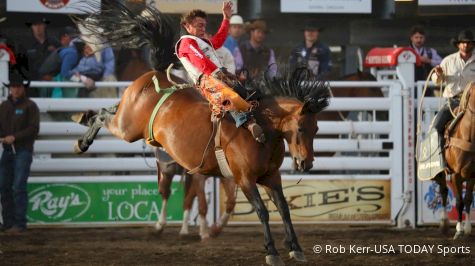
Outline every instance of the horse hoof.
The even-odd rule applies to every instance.
[[[82,147],[82,142],[83,141],[79,140],[75,143],[74,148],[74,153],[79,154],[81,154],[87,151],[88,149],[88,147]]]
[[[156,233],[161,234],[164,230],[165,225],[163,223],[163,225],[159,223],[156,223],[155,225],[155,229]]]
[[[189,235],[189,231],[187,230],[182,230],[184,229],[180,230],[179,235],[182,236],[188,236]]]
[[[222,232],[223,228],[219,226],[218,226],[215,224],[213,224],[210,228],[210,236],[212,237],[216,237]]]
[[[303,252],[301,251],[290,251],[289,254],[290,258],[300,262],[305,262],[307,261]]]
[[[204,243],[208,242],[209,238],[210,240],[210,235],[208,234],[203,235],[199,236],[201,237],[201,242]]]
[[[266,258],[266,264],[274,266],[281,266],[285,265],[283,261],[279,255],[267,255]]]
[[[457,231],[454,236],[453,239],[456,240],[460,239],[464,237],[464,231]]]

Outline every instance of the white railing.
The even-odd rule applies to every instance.
[[[327,111],[344,111],[369,112],[373,114],[373,119],[366,121],[320,121],[317,136],[329,134],[338,136],[331,138],[317,138],[314,142],[314,149],[318,152],[336,152],[334,157],[317,157],[313,168],[319,171],[330,171],[330,173],[319,173],[302,178],[340,179],[391,180],[391,219],[390,223],[394,223],[395,216],[401,207],[402,188],[400,179],[403,178],[402,169],[402,119],[401,114],[402,100],[400,83],[394,81],[372,82],[329,81],[332,87],[370,87],[383,89],[390,97],[370,98],[333,98]],[[69,121],[49,121],[41,120],[39,139],[35,142],[35,159],[32,166],[32,173],[39,180],[56,176],[61,179],[66,175],[71,177],[85,175],[90,178],[115,175],[118,179],[125,178],[124,173],[130,178],[148,176],[153,180],[155,162],[151,149],[142,142],[128,143],[115,138],[106,130],[100,130],[98,137],[85,155],[72,155],[72,149],[76,139],[86,131],[85,127]],[[50,114],[65,112],[77,112],[89,109],[95,110],[118,103],[119,98],[34,98],[43,116]],[[34,87],[54,87],[71,88],[82,87],[81,83],[67,82],[35,82],[30,85]],[[131,82],[96,82],[97,88],[127,86]],[[292,167],[291,157],[285,157],[281,171],[290,172]],[[386,112],[389,116],[384,120],[376,120],[376,112]],[[115,172],[122,172],[116,176]]]

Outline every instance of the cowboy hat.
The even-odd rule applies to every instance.
[[[319,24],[314,20],[307,20],[303,28],[301,29],[304,31],[323,31],[324,28],[322,27],[316,26]]]
[[[246,25],[246,31],[250,32],[251,31],[258,29],[264,32],[268,33],[269,31],[267,28],[266,22],[258,19],[251,22],[247,22]]]
[[[50,21],[44,17],[36,17],[38,18],[33,18],[29,19],[26,23],[25,21],[25,25],[29,27],[34,24],[42,23],[46,24],[50,24]]]
[[[232,15],[229,22],[230,22],[230,25],[240,25],[244,24],[243,19],[240,15],[235,15],[237,14],[233,15]]]
[[[458,43],[463,42],[475,42],[474,36],[471,30],[463,30],[458,34],[457,38],[452,38],[451,41],[452,45],[456,46],[457,48]]]
[[[15,69],[11,71],[9,77],[9,84],[4,83],[2,82],[4,86],[10,88],[10,86],[18,86],[23,85],[24,87],[28,87],[30,83],[30,80],[29,80],[21,73],[17,70]]]

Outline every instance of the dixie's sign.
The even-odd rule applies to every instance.
[[[297,180],[285,180],[283,183],[283,188],[293,221],[309,222],[314,221],[375,221],[373,220],[385,221],[390,220],[391,211],[390,204],[390,180],[303,180],[297,184]],[[249,221],[255,222],[259,221],[254,209],[248,202],[243,193],[239,190],[236,203],[236,207],[233,215],[230,221],[238,221],[242,222]],[[271,221],[282,221],[277,209],[264,190],[260,188],[259,190],[262,198],[269,212]],[[220,194],[220,210],[224,211],[224,202],[225,198],[223,190]]]
[[[104,182],[102,183],[74,183],[54,184],[28,183],[29,198],[28,217],[30,223],[107,223],[128,222],[153,222],[157,220],[161,210],[161,200],[156,182]],[[182,221],[183,187],[175,181],[172,186],[172,194],[168,202],[167,219],[173,221]]]

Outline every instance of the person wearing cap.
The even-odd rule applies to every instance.
[[[439,135],[441,149],[443,146],[445,125],[452,119],[452,115],[449,109],[453,109],[459,105],[461,95],[468,85],[475,81],[475,56],[473,52],[475,40],[473,33],[469,30],[463,30],[458,34],[457,38],[452,38],[451,42],[458,50],[458,51],[445,57],[440,64],[441,65],[436,66],[436,70],[431,77],[433,82],[439,85],[441,84],[445,85],[443,97],[447,99],[447,103],[442,106],[435,117],[431,125],[431,129],[435,128]]]
[[[213,84],[213,78],[221,81],[238,93],[241,98],[246,99],[246,95],[247,91],[242,87],[236,77],[225,69],[215,50],[223,46],[225,40],[228,32],[229,22],[232,12],[232,1],[223,2],[223,19],[220,27],[217,33],[210,39],[206,39],[206,33],[207,15],[203,10],[195,9],[182,16],[181,23],[182,27],[186,30],[186,34],[179,39],[175,46],[176,54],[193,82],[204,91],[212,91],[213,89],[210,84]],[[236,123],[236,127],[245,126],[256,140],[261,143],[265,141],[265,137],[262,128],[257,124],[255,119],[250,112],[239,112],[231,111],[230,113]]]
[[[442,59],[435,49],[425,46],[426,34],[425,30],[421,25],[416,25],[411,28],[410,33],[410,47],[414,49],[419,56],[421,62],[421,66],[415,66],[415,80],[425,80],[429,74],[432,68],[440,64]]]
[[[39,110],[36,104],[27,97],[26,93],[29,83],[21,71],[15,69],[10,72],[9,84],[4,84],[9,90],[10,94],[6,100],[0,104],[0,139],[3,145],[3,152],[0,161],[0,194],[2,209],[3,223],[2,230],[12,234],[20,233],[26,230],[27,226],[27,207],[28,203],[27,186],[27,180],[29,176],[32,160],[33,146],[39,131]]]
[[[277,69],[274,51],[266,46],[264,44],[265,39],[268,32],[266,22],[262,20],[256,20],[251,23],[247,24],[246,30],[249,32],[249,40],[242,43],[239,47],[239,49],[235,49],[233,53],[236,63],[236,69],[238,73],[242,70],[247,70],[250,78],[255,78],[265,73],[271,77],[276,76]]]
[[[324,30],[320,27],[317,27],[315,22],[311,21],[307,21],[305,27],[303,28],[304,38],[303,42],[294,48],[293,48],[289,57],[289,64],[292,69],[300,67],[305,67],[309,69],[313,75],[317,76],[322,75],[327,77],[330,73],[332,68],[331,53],[329,48],[319,40],[320,31]]]
[[[55,51],[59,46],[60,48],[60,43],[55,39],[49,36],[48,35],[46,30],[47,26],[50,22],[45,18],[36,18],[24,23],[31,29],[32,37],[31,39],[27,41],[25,46],[28,59],[28,63],[29,77],[33,80],[40,80],[41,78],[39,75],[38,70],[41,66],[44,61],[48,56],[51,52]],[[29,89],[30,96],[38,96],[39,91]]]
[[[227,37],[224,43],[224,47],[228,49],[231,53],[233,53],[235,49],[239,47],[239,41],[244,32],[244,25],[243,20],[241,16],[235,14],[231,16],[230,21],[229,32]]]

